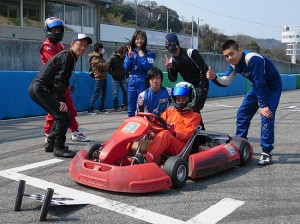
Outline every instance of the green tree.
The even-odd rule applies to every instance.
[[[255,52],[259,53],[261,48],[260,47],[257,43],[257,42],[253,40],[254,41],[249,41],[251,42],[247,45],[247,49],[250,49],[254,51]]]

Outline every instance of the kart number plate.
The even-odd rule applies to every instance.
[[[128,122],[128,123],[122,130],[122,131],[131,133],[135,133],[135,132],[138,128],[140,125],[139,123],[132,122]]]
[[[233,156],[237,154],[236,150],[230,145],[228,144],[226,145],[225,146],[225,147],[231,156]]]

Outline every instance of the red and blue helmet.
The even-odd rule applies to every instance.
[[[47,38],[52,42],[54,43],[59,42],[63,39],[65,26],[64,22],[59,18],[55,17],[50,17],[46,19],[44,25],[44,33]],[[61,30],[62,31],[58,33],[54,32],[56,33],[51,32],[52,27],[53,28],[60,28]]]

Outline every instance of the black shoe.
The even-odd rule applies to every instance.
[[[93,107],[89,107],[88,112],[89,115],[96,115],[97,113],[92,111],[95,109]]]
[[[53,152],[53,155],[57,157],[69,158],[73,158],[76,154],[76,152],[74,152],[70,150],[69,150],[67,146],[63,147],[65,148],[59,149],[55,148]]]
[[[53,152],[54,150],[54,143],[50,143],[48,142],[44,144],[45,150],[45,152]]]
[[[45,143],[44,148],[45,146],[45,152],[53,152],[54,150],[54,143]],[[64,149],[67,150],[70,148],[67,146],[65,146]]]
[[[116,112],[120,112],[120,109],[119,108],[115,108],[114,111]]]
[[[141,153],[137,153],[133,159],[134,159],[133,164],[142,164],[147,163],[146,159]]]
[[[99,112],[102,113],[108,113],[110,112],[104,109],[99,109]]]
[[[128,110],[128,106],[123,104],[122,103],[121,108],[126,111]]]

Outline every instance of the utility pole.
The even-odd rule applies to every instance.
[[[138,28],[138,24],[137,19],[138,13],[137,9],[138,11],[138,0],[134,0],[134,1],[136,8],[135,18],[136,16],[135,21],[136,19],[135,23],[136,21],[136,31]]]
[[[168,27],[169,22],[168,19],[169,19],[168,12],[168,8],[167,11],[167,25],[166,23],[167,27],[167,34],[169,32],[169,28]]]
[[[191,48],[193,48],[193,27],[194,17],[192,15],[192,41]]]

